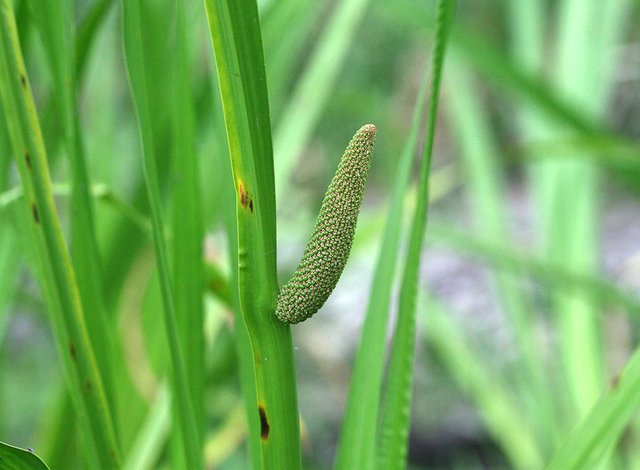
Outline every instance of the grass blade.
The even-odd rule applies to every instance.
[[[45,280],[43,288],[47,299],[60,353],[78,416],[86,436],[87,456],[92,465],[107,469],[119,467],[119,452],[114,427],[107,403],[102,379],[87,331],[86,322],[70,257],[65,244],[53,199],[46,153],[26,71],[20,48],[11,0],[4,0],[0,14],[0,84],[4,108],[15,157],[24,187],[25,200],[28,206]]]
[[[185,357],[185,370],[196,416],[199,442],[198,446],[203,448],[205,419],[204,406],[204,351],[203,314],[204,268],[202,260],[204,230],[201,209],[199,175],[199,168],[195,154],[195,124],[189,78],[189,53],[186,33],[184,0],[177,0],[175,53],[175,94],[173,120],[175,141],[173,165],[174,179],[173,235],[175,294],[177,324]]]
[[[78,29],[76,45],[76,75],[79,83],[82,81],[89,55],[98,32],[108,15],[110,7],[117,2],[113,0],[96,0],[92,7],[83,20]]]
[[[382,469],[404,469],[408,443],[415,334],[417,289],[419,268],[428,207],[429,177],[435,132],[435,127],[446,47],[450,28],[454,14],[456,1],[439,0],[437,7],[435,36],[432,57],[432,71],[433,75],[430,91],[430,101],[427,119],[426,141],[423,160],[421,168],[417,202],[412,223],[409,242],[400,292],[398,316],[389,363],[387,384],[380,440],[378,467]]]
[[[151,210],[153,239],[161,291],[166,332],[171,362],[171,388],[174,399],[174,408],[181,438],[186,468],[194,469],[203,468],[203,455],[194,408],[189,387],[190,381],[187,375],[184,352],[185,348],[181,341],[176,313],[174,291],[170,274],[168,257],[164,236],[164,229],[156,158],[157,158],[149,103],[150,99],[145,66],[145,50],[143,46],[143,30],[141,4],[139,0],[123,0],[123,29],[126,63],[139,126],[143,158],[143,167],[148,198]]]
[[[81,130],[76,93],[75,60],[74,54],[75,44],[72,28],[74,15],[72,2],[68,0],[51,0],[33,5],[33,12],[41,32],[59,101],[65,148],[70,162],[72,188],[71,195],[71,233],[72,259],[77,277],[82,306],[91,307],[93,314],[87,316],[87,328],[95,353],[98,366],[101,369],[109,406],[113,417],[116,400],[113,372],[126,370],[123,363],[115,364],[115,348],[112,322],[107,316],[102,289],[104,282],[100,257],[96,235],[89,179]]]
[[[238,288],[242,315],[250,338],[254,360],[257,401],[254,412],[260,419],[260,434],[256,436],[251,428],[250,440],[260,443],[261,454],[253,463],[262,462],[263,469],[300,469],[299,431],[295,377],[290,329],[275,318],[274,309],[277,294],[275,226],[275,200],[272,144],[263,55],[257,6],[255,0],[205,0],[216,61],[236,193],[236,208],[238,243]]]
[[[3,343],[5,330],[8,320],[8,310],[6,306],[11,300],[16,282],[16,273],[19,267],[20,256],[18,232],[12,224],[6,222],[0,226],[0,347]],[[4,119],[0,119],[0,218],[8,220],[17,212],[10,193],[7,189],[11,157],[10,146]],[[0,434],[3,432],[2,424],[0,424]],[[0,412],[0,423],[3,422],[2,416]]]

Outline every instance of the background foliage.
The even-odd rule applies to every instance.
[[[638,407],[640,371],[637,354],[640,209],[639,4],[630,0],[458,1],[444,71],[430,182],[430,212],[419,268],[409,465],[416,468],[575,468],[640,468]],[[99,364],[125,468],[175,468],[194,458],[184,441],[204,446],[207,467],[249,468],[247,430],[260,423],[245,420],[248,340],[238,327],[237,256],[235,194],[218,83],[205,2],[176,2],[89,0],[49,2],[4,0],[15,8],[18,32],[53,183],[51,189],[74,264],[92,346]],[[304,468],[331,468],[341,445],[346,404],[365,313],[379,307],[395,321],[402,278],[423,155],[425,95],[437,2],[408,0],[273,0],[258,2],[273,144],[279,282],[284,283],[298,263],[327,185],[349,138],[364,122],[376,123],[378,134],[364,205],[348,267],[329,302],[313,319],[293,328]],[[82,468],[84,423],[75,417],[64,380],[65,368],[39,281],[44,275],[33,242],[19,177],[10,140],[15,115],[0,118],[0,441],[34,450],[52,468]],[[171,410],[171,392],[185,385],[182,410]],[[168,257],[157,270],[159,238]],[[168,344],[166,331],[173,329],[179,346]],[[171,308],[178,312],[176,326],[167,325]]]

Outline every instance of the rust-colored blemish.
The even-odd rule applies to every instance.
[[[259,405],[260,424],[261,436],[261,440],[268,440],[270,428],[267,417],[265,409],[263,405]]]
[[[237,184],[239,200],[241,205],[245,209],[249,209],[253,214],[254,208],[253,199],[251,195],[243,183],[242,180],[238,180]]]
[[[76,360],[76,354],[75,347],[73,343],[69,343],[69,352],[71,356],[74,361]]]
[[[35,203],[32,203],[31,209],[32,207],[32,212],[33,218],[36,224],[39,224],[40,222],[39,214],[38,211],[37,207]]]
[[[30,155],[28,151],[26,149],[24,155],[24,156],[26,164],[29,170],[33,169],[32,168],[32,165]]]
[[[20,80],[23,88],[26,88],[26,76],[25,78],[24,74],[20,74]]]
[[[238,183],[238,189],[239,199],[242,206],[242,207],[246,208],[249,202],[249,195],[244,186],[243,182],[239,180]]]
[[[616,373],[612,378],[610,382],[610,387],[613,391],[614,390],[618,387],[620,380],[620,373]]]

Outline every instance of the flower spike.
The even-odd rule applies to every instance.
[[[364,193],[367,174],[371,160],[371,156],[377,130],[373,124],[367,124],[360,128],[350,142],[324,197],[319,215],[312,234],[299,265],[289,281],[283,286],[278,297],[275,313],[278,319],[288,324],[301,322],[315,314],[324,304],[335,287],[346,264],[351,248],[360,206]]]

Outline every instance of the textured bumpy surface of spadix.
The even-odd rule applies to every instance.
[[[335,287],[346,264],[351,247],[364,190],[377,128],[370,123],[359,129],[350,142],[341,160],[336,173],[325,195],[314,230],[298,267],[291,278],[281,289],[276,306],[276,317],[286,323],[297,323],[305,320],[315,314],[324,304]]]

